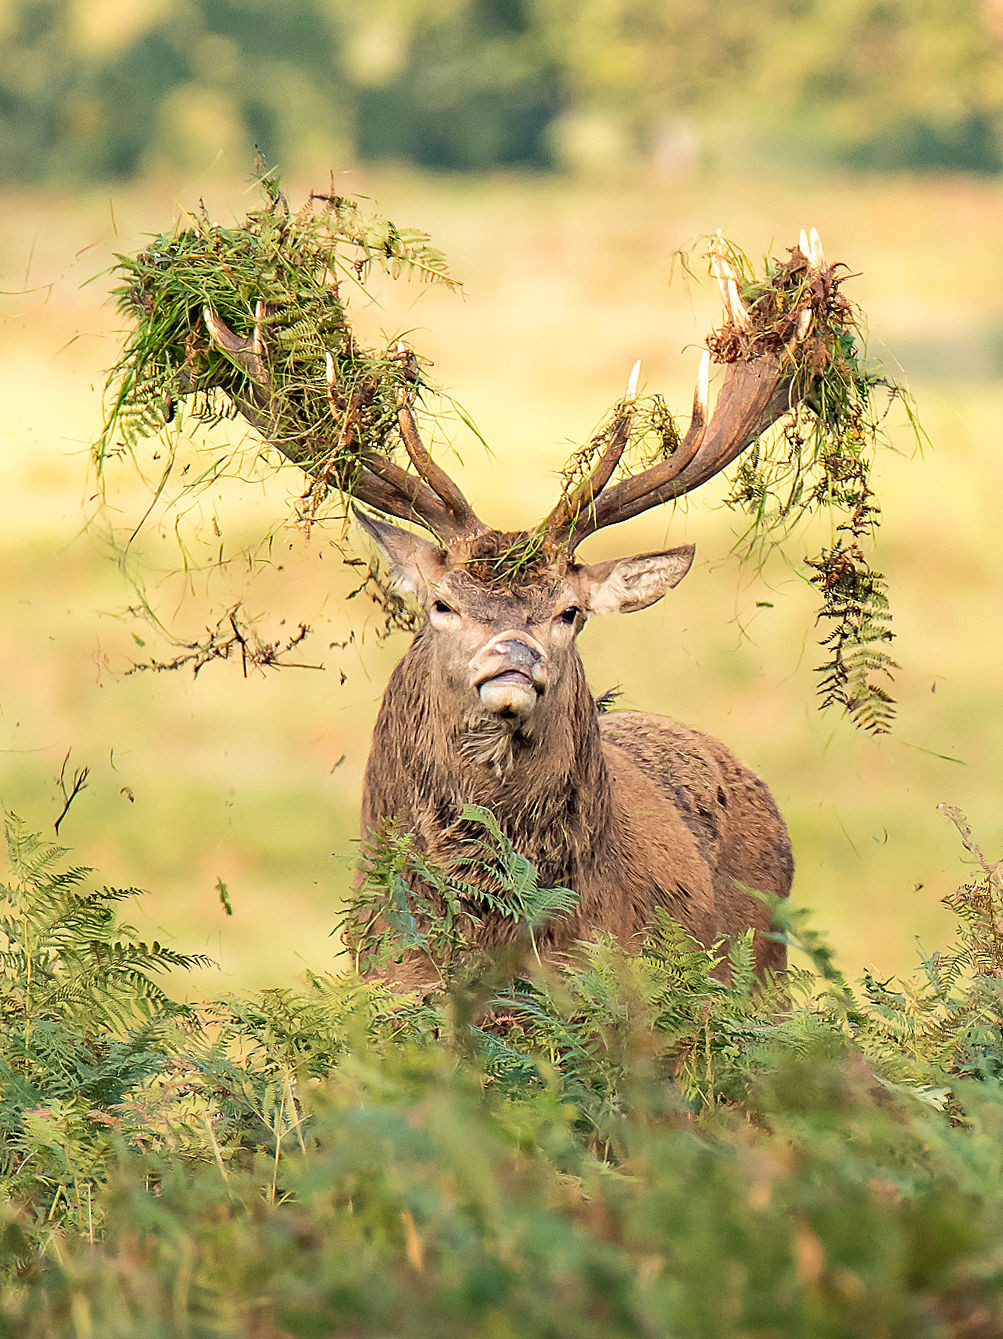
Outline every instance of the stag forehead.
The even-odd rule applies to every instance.
[[[552,616],[555,602],[570,589],[563,572],[555,565],[541,572],[523,576],[486,576],[470,570],[465,566],[457,566],[446,571],[435,587],[436,596],[447,595],[461,605],[463,613],[481,622],[510,621],[545,621]]]

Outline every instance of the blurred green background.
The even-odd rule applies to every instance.
[[[997,1],[808,0],[721,6],[695,0],[304,0],[281,7],[254,0],[8,0],[0,6],[0,162],[6,187],[0,207],[1,454],[0,802],[50,831],[77,768],[90,771],[59,833],[106,881],[148,887],[143,929],[219,959],[221,970],[187,989],[284,983],[304,965],[324,970],[338,957],[330,932],[352,872],[362,768],[382,688],[404,640],[379,641],[377,612],[343,598],[358,580],[341,562],[337,524],[305,531],[290,523],[301,480],[255,467],[249,440],[247,481],[222,480],[176,520],[174,481],[127,546],[150,501],[135,465],[155,480],[160,462],[113,461],[102,499],[88,470],[88,447],[101,428],[103,379],[120,346],[107,276],[85,283],[204,197],[212,216],[229,222],[253,206],[249,175],[256,145],[280,170],[294,204],[315,186],[373,197],[395,222],[426,228],[448,256],[467,298],[412,288],[357,316],[363,330],[407,331],[491,443],[491,456],[456,419],[439,430],[437,445],[481,513],[498,526],[531,524],[556,497],[555,472],[619,393],[634,358],[642,358],[646,384],[686,413],[700,340],[720,315],[716,294],[673,275],[672,253],[720,226],[752,255],[783,254],[803,226],[818,226],[828,254],[854,271],[848,290],[870,315],[871,355],[911,387],[931,444],[921,457],[900,406],[886,420],[891,444],[874,476],[886,511],[874,563],[889,576],[897,636],[899,722],[891,739],[871,740],[815,708],[813,602],[801,562],[814,537],[796,537],[758,573],[730,554],[740,520],[719,504],[725,487],[594,538],[589,559],[695,539],[697,566],[671,598],[639,616],[591,624],[581,644],[594,688],[623,685],[623,703],[672,714],[721,736],[770,781],[795,836],[798,902],[813,907],[850,969],[870,962],[883,976],[912,967],[917,935],[929,949],[948,922],[937,901],[963,876],[956,836],[936,805],[961,805],[990,852],[1001,849],[1003,760],[999,532],[1003,263],[1003,7]],[[243,677],[234,661],[189,673],[125,675],[134,658],[172,654],[170,638],[125,612],[145,598],[175,638],[193,638],[242,599],[266,641],[286,638],[302,619],[315,630],[296,658],[326,667]]]

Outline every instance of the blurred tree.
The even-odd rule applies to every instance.
[[[1003,64],[989,9],[983,10],[977,0],[746,0],[740,5],[721,5],[705,0],[536,0],[532,8],[548,49],[561,54],[565,110],[554,126],[558,149],[576,141],[570,133],[586,121],[615,127],[625,152],[657,159],[665,140],[679,139],[680,118],[698,130],[706,145],[746,147],[752,139],[786,151],[796,142],[800,157],[811,155],[882,168],[962,167],[993,172],[1002,166]]]
[[[359,7],[345,0],[338,7],[347,37],[346,50],[362,54],[364,59],[346,62],[356,91],[355,122],[357,150],[365,158],[398,158],[423,164],[480,170],[501,164],[542,164],[550,159],[545,132],[560,108],[559,62],[538,43],[531,19],[531,5],[520,0],[424,0]]]
[[[169,165],[200,166],[222,149],[249,161],[254,143],[286,167],[352,157],[391,158],[459,169],[515,164],[613,170],[644,160],[674,171],[703,156],[764,151],[886,169],[955,167],[993,172],[1003,166],[1003,73],[1000,0],[749,0],[740,5],[719,5],[707,0],[456,0],[302,0],[284,7],[262,0],[148,0],[141,6],[124,6],[116,0],[7,0],[0,4],[0,168],[7,180],[77,180],[121,176]]]

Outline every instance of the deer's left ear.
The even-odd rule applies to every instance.
[[[575,573],[587,612],[591,614],[630,613],[646,608],[660,599],[686,575],[693,561],[694,545],[685,545],[671,550],[580,566]]]

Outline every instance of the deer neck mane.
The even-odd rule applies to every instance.
[[[450,839],[465,804],[488,807],[519,851],[536,863],[544,880],[574,883],[608,843],[612,827],[612,798],[609,777],[601,746],[595,702],[587,686],[580,661],[572,662],[570,678],[550,699],[544,698],[524,732],[476,711],[468,717],[451,702],[447,688],[436,680],[427,643],[420,632],[391,676],[376,724],[365,782],[364,821],[367,829],[388,816],[421,836],[428,850],[448,858]]]

